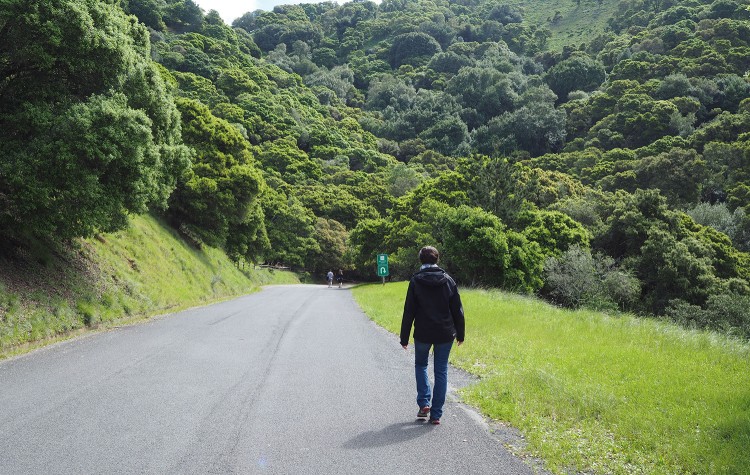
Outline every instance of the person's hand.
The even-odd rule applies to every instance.
[[[408,346],[409,345],[401,345],[404,350],[407,350]]]
[[[457,341],[457,346],[461,346],[463,343],[463,341]]]

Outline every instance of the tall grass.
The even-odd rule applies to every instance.
[[[625,315],[613,316],[595,312],[562,310],[534,299],[492,291],[466,291],[462,293],[467,319],[467,343],[451,352],[452,363],[481,377],[479,382],[463,391],[464,398],[492,418],[509,422],[524,433],[530,453],[545,460],[548,468],[556,473],[567,473],[571,470],[611,474],[657,473],[738,474],[750,472],[750,345],[714,333],[686,330],[668,323]],[[365,286],[355,289],[355,298],[372,319],[391,331],[398,331],[406,284],[400,283],[384,286]]]
[[[109,324],[208,303],[255,291],[265,284],[299,282],[293,273],[249,268],[239,269],[221,250],[204,247],[201,251],[191,247],[166,225],[152,216],[134,216],[126,230],[75,242],[73,247],[63,252],[43,250],[44,260],[32,256],[22,265],[27,275],[21,278],[8,275],[11,270],[0,268],[0,358],[27,349],[30,344],[35,345],[92,328]],[[13,280],[16,290],[3,284]]]

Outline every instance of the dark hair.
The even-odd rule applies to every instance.
[[[438,250],[434,247],[430,246],[426,246],[419,250],[419,259],[422,264],[437,264],[439,258],[439,254]]]

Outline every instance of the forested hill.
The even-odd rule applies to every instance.
[[[272,12],[249,12],[229,26],[213,11],[204,13],[190,0],[72,0],[8,1],[0,7],[0,229],[5,254],[14,255],[29,239],[70,239],[122,227],[127,213],[160,212],[193,243],[223,247],[235,260],[279,262],[318,273],[344,267],[350,275],[372,276],[376,253],[390,253],[392,275],[403,277],[412,272],[417,248],[434,243],[443,251],[443,263],[463,283],[538,293],[562,305],[630,310],[750,336],[750,67],[750,8],[747,1],[575,1],[547,9],[548,2],[394,0],[277,6]]]

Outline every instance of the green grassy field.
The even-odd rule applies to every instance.
[[[210,303],[256,291],[264,284],[300,282],[293,273],[249,268],[239,270],[221,250],[205,247],[201,250],[193,249],[171,229],[152,216],[136,216],[131,219],[130,226],[122,231],[75,242],[72,246],[56,249],[32,248],[23,259],[0,261],[0,358],[14,354],[85,331],[144,318],[161,313],[177,311],[188,307]]]
[[[528,453],[543,459],[547,468],[556,473],[568,473],[572,470],[608,474],[742,474],[750,468],[750,345],[718,335],[683,329],[671,324],[625,315],[612,317],[598,312],[561,310],[534,299],[493,291],[463,291],[462,295],[467,318],[466,343],[452,352],[451,363],[480,377],[480,382],[462,391],[462,398],[496,420],[505,421],[524,432]],[[353,292],[362,309],[376,322],[392,332],[398,332],[406,283],[357,287]]]
[[[552,34],[548,42],[549,50],[559,50],[566,45],[579,45],[583,42],[588,42],[599,34],[604,32],[608,21],[616,11],[618,0],[604,0],[600,2],[596,0],[582,0],[578,3],[574,0],[565,0],[553,2],[546,0],[507,0],[506,4],[520,8],[525,23],[548,27]],[[554,20],[556,12],[560,12],[558,18]]]

